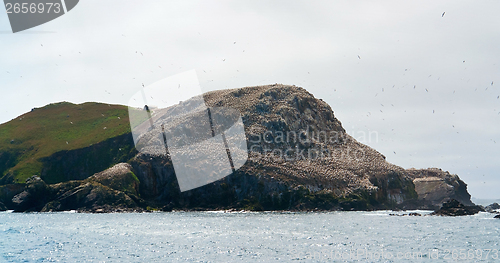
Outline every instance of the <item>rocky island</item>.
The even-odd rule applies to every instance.
[[[76,210],[84,212],[118,212],[160,210],[164,211],[181,210],[278,210],[303,211],[401,209],[437,209],[451,198],[467,206],[473,205],[465,183],[457,176],[437,168],[421,169],[406,169],[387,162],[385,156],[368,146],[361,144],[347,133],[329,105],[300,87],[276,84],[271,85],[207,92],[203,97],[208,107],[226,107],[238,110],[242,116],[248,150],[248,159],[244,165],[229,176],[204,186],[184,192],[180,191],[170,157],[160,154],[139,152],[135,149],[128,121],[127,106],[94,103],[76,104],[65,103],[53,104],[36,109],[0,126],[0,208],[18,211],[53,211]],[[200,172],[204,166],[200,163]]]
[[[466,206],[454,199],[451,199],[442,204],[441,208],[431,213],[430,215],[447,216],[456,216],[473,215],[478,213],[482,211],[483,212],[485,211],[482,207],[474,205],[468,206]]]

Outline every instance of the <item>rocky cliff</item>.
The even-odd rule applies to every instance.
[[[384,156],[375,150],[358,142],[346,133],[341,124],[328,104],[299,87],[282,85],[268,85],[210,92],[203,95],[207,106],[215,111],[220,107],[236,109],[240,112],[243,120],[249,158],[244,165],[231,175],[210,184],[185,192],[180,191],[170,155],[161,153],[166,149],[155,149],[139,153],[125,164],[120,164],[84,180],[64,182],[44,186],[42,182],[30,182],[22,189],[4,186],[1,190],[8,193],[0,201],[17,210],[53,211],[75,209],[86,211],[125,211],[145,209],[237,209],[260,210],[353,210],[434,208],[453,198],[467,205],[471,203],[465,183],[456,176],[438,169],[408,170],[387,162]],[[196,115],[183,120],[163,123],[162,129],[175,132],[183,127],[196,127]],[[141,137],[141,144],[158,138],[160,124],[152,129]],[[49,167],[65,167],[65,155],[60,155],[56,162],[62,165]],[[202,173],[205,164],[201,161],[193,164]],[[175,112],[178,106],[174,106],[166,111]],[[71,157],[68,162],[79,159]],[[189,131],[182,130],[189,137]],[[206,149],[195,149],[202,152]],[[30,200],[38,200],[34,204]]]
[[[179,190],[170,158],[157,154],[139,154],[130,162],[141,182],[141,192],[144,197],[162,204],[168,204],[168,208],[188,209],[199,208],[236,208],[272,210],[279,209],[297,210],[312,209],[335,209],[342,210],[363,209],[425,208],[434,209],[453,197],[466,204],[470,203],[470,197],[466,190],[466,185],[458,177],[436,169],[414,170],[407,170],[387,162],[384,156],[373,149],[358,142],[346,133],[341,124],[328,104],[299,87],[280,85],[263,86],[210,92],[203,96],[209,107],[227,107],[236,109],[242,114],[249,152],[249,158],[243,167],[230,176],[211,184],[183,193]],[[424,182],[433,178],[439,178],[440,185],[435,187]],[[144,138],[154,139],[158,136],[152,135]],[[164,130],[171,129],[166,122]],[[201,173],[204,165],[199,163]]]
[[[427,206],[433,209],[439,207],[444,203],[450,200],[454,199],[467,206],[475,205],[471,201],[471,197],[467,190],[467,185],[456,175],[437,168],[430,168],[428,169],[408,169],[407,171],[415,186],[415,189],[418,195],[418,199],[422,206]]]

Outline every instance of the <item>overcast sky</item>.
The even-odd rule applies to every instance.
[[[126,105],[132,95],[141,88],[141,83],[148,85],[169,76],[195,69],[203,91],[278,83],[300,86],[330,104],[336,116],[350,134],[384,154],[388,161],[406,168],[438,167],[460,176],[468,185],[469,192],[476,198],[500,198],[500,30],[499,1],[370,1],[112,1],[84,0],[64,16],[29,30],[13,34],[5,11],[0,12],[0,122],[6,122],[36,107],[59,101],[78,103],[93,101]],[[370,131],[379,134],[370,138],[366,136]]]

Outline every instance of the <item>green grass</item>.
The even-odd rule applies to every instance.
[[[37,108],[10,121],[0,125],[0,160],[6,159],[0,165],[0,177],[7,174],[12,174],[16,182],[23,182],[32,175],[39,174],[42,168],[41,158],[47,157],[57,152],[65,150],[73,150],[86,147],[117,136],[130,132],[130,127],[127,107],[120,105],[111,105],[99,103],[92,103],[74,104],[66,102],[50,104],[41,108]]]

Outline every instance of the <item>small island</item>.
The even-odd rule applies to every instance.
[[[227,210],[274,211],[341,211],[390,209],[397,210],[421,209],[436,210],[452,199],[466,206],[473,206],[465,183],[458,176],[437,168],[419,169],[406,169],[387,162],[385,156],[370,147],[360,143],[347,133],[329,105],[300,87],[277,84],[209,92],[203,95],[208,107],[226,107],[238,110],[242,117],[249,151],[246,163],[229,176],[204,186],[185,192],[180,191],[170,157],[166,155],[139,152],[134,148],[126,106],[95,103],[74,104],[68,103],[57,103],[38,108],[0,126],[5,132],[0,135],[0,161],[0,210],[13,210],[17,212],[47,212],[73,210],[81,212],[115,212]],[[145,134],[144,138],[153,140],[156,135]],[[203,162],[196,165],[203,172]]]

